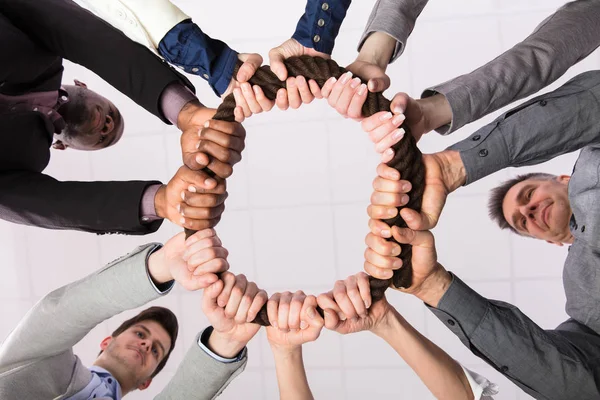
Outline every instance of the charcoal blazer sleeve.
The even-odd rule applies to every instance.
[[[139,212],[142,195],[147,186],[161,182],[155,181],[96,181],[92,182],[60,181],[39,172],[21,171],[2,171],[0,175],[0,218],[16,223],[52,229],[61,229],[78,230],[95,233],[118,233],[140,235],[156,232],[162,223],[162,219],[146,224],[141,224]]]
[[[164,89],[173,82],[179,82],[194,91],[193,85],[145,47],[131,40],[121,32],[70,0],[0,0],[0,12],[5,16],[17,27],[41,45],[57,55],[90,69],[138,104],[167,123],[170,123],[163,114],[160,105],[160,98]]]

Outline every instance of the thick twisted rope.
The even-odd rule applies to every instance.
[[[394,168],[400,172],[402,179],[409,180],[412,184],[409,203],[404,206],[398,208],[398,215],[393,218],[384,220],[389,226],[407,227],[406,222],[400,217],[399,210],[405,207],[420,211],[424,185],[425,170],[422,161],[422,155],[416,144],[415,140],[406,127],[406,134],[400,142],[393,146],[395,153],[394,157],[387,165]],[[304,76],[307,80],[314,79],[321,88],[330,77],[338,78],[347,71],[332,60],[326,60],[319,57],[302,56],[288,58],[285,63],[289,76]],[[392,279],[382,280],[370,277],[370,284],[373,303],[383,298],[385,290],[391,285],[396,288],[408,288],[412,283],[412,245],[401,244],[401,253],[398,257],[402,259],[403,265],[400,269],[395,270]],[[250,80],[250,84],[260,86],[268,99],[275,100],[277,91],[286,87],[285,82],[280,81],[268,66],[262,66]],[[368,117],[380,111],[389,111],[391,102],[381,94],[368,92],[367,99],[362,109],[363,116]],[[234,97],[231,93],[223,101],[213,118],[231,122],[235,121],[233,112],[236,105]],[[253,322],[266,326],[270,325],[265,305]],[[234,71],[234,77],[242,63],[238,61]],[[186,229],[186,236],[192,235],[194,231]],[[319,313],[323,316],[323,310],[318,309]]]

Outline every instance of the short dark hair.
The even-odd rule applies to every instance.
[[[505,218],[502,207],[507,192],[514,186],[519,183],[529,179],[546,180],[555,179],[556,175],[549,174],[547,173],[535,172],[520,175],[505,181],[491,190],[488,202],[488,216],[502,229],[508,229],[514,233],[520,234],[517,230],[512,227]]]
[[[132,318],[125,321],[110,335],[115,338],[129,328],[141,322],[150,320],[159,323],[167,332],[171,339],[171,345],[168,351],[156,368],[151,377],[155,377],[164,367],[175,345],[178,334],[178,322],[174,313],[170,310],[163,307],[153,306],[141,312]]]

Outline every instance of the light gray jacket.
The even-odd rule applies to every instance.
[[[148,255],[160,245],[150,244],[138,248],[87,277],[56,290],[46,296],[32,308],[0,347],[0,400],[41,399],[64,399],[78,393],[90,382],[92,375],[73,352],[71,348],[99,323],[126,310],[139,307],[169,292],[173,285],[168,285],[164,292],[156,288],[148,274],[146,263]],[[157,399],[210,399],[216,397],[234,377],[243,371],[247,360],[246,355],[238,362],[226,364],[213,359],[195,343],[188,352],[169,385],[158,395]]]
[[[453,115],[451,124],[437,130],[441,133],[447,134],[502,107],[536,92],[553,82],[561,76],[572,66],[586,57],[600,45],[600,2],[596,0],[578,0],[566,4],[541,23],[530,36],[493,60],[474,71],[429,88],[423,92],[422,97],[427,97],[437,93],[444,93],[450,104]],[[416,20],[429,0],[377,0],[359,44],[360,48],[370,33],[378,31],[384,32],[398,40],[391,62],[400,56],[404,50],[408,38],[414,27]]]

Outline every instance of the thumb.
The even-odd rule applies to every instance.
[[[423,231],[431,229],[435,227],[437,223],[437,218],[424,213],[420,213],[414,210],[407,208],[403,208],[400,212],[400,216],[403,218],[409,228],[413,230],[419,231]]]
[[[324,312],[324,325],[327,329],[331,330],[335,330],[338,326],[340,322],[340,320],[338,314],[334,310],[330,309],[325,309]]]
[[[253,53],[244,53],[237,56],[243,63],[241,67],[239,68],[236,79],[239,82],[247,82],[254,74],[262,64],[263,60],[259,54]]]
[[[405,112],[410,98],[406,93],[401,92],[396,94],[392,100],[390,107],[391,111],[396,114]]]
[[[279,48],[273,48],[269,53],[269,59],[271,71],[277,76],[279,80],[284,81],[287,79],[288,75],[287,70],[283,62],[284,58],[283,54],[281,53]]]
[[[384,75],[385,76],[370,79],[367,84],[368,90],[371,92],[382,92],[389,88],[390,84],[390,80],[388,76]]]
[[[414,247],[419,247],[430,248],[434,247],[434,238],[430,231],[415,231],[411,229],[407,228],[401,228],[394,226],[392,229],[392,234],[395,240],[402,244],[410,244]]]
[[[209,312],[219,308],[217,301],[218,296],[220,295],[223,289],[223,281],[219,279],[214,283],[205,289],[203,294],[202,307],[205,312]]]

